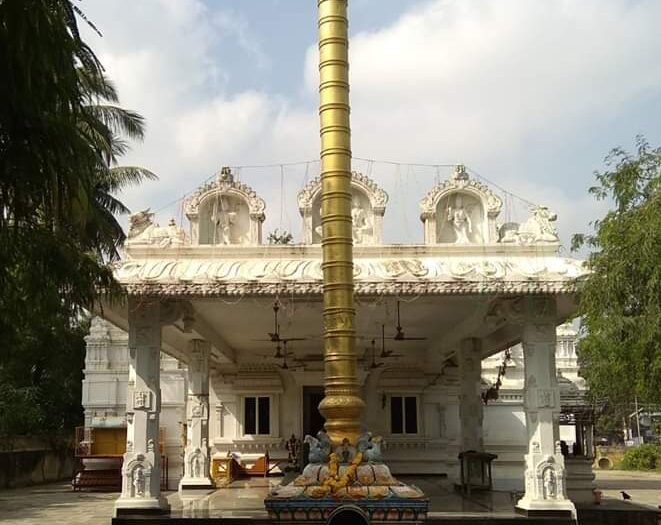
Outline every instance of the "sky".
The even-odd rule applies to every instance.
[[[385,237],[388,242],[423,242],[418,203],[434,184],[448,176],[451,164],[464,163],[472,173],[505,190],[502,221],[525,219],[530,203],[547,205],[557,213],[561,241],[568,247],[571,234],[588,230],[590,221],[602,217],[607,205],[596,202],[587,192],[610,149],[618,145],[632,150],[636,134],[644,134],[653,145],[661,145],[661,31],[661,3],[657,0],[349,0],[353,168],[369,175],[391,195],[385,219]],[[81,0],[80,7],[103,35],[83,27],[83,34],[118,87],[122,106],[140,112],[148,122],[145,141],[135,144],[121,164],[148,167],[160,180],[128,189],[120,197],[134,211],[150,207],[162,225],[172,216],[182,223],[181,199],[225,165],[233,166],[237,177],[254,188],[268,202],[264,235],[276,228],[286,229],[299,238],[301,223],[296,206],[296,194],[319,170],[317,39],[316,0]]]

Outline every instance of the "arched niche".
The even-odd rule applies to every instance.
[[[387,193],[366,175],[353,171],[351,181],[353,234],[354,245],[377,245],[383,243],[383,219],[388,198]],[[304,187],[298,194],[299,211],[303,219],[303,244],[319,244],[321,240],[321,182],[320,178],[315,178]]]
[[[230,168],[224,167],[216,179],[212,182],[203,186],[185,202],[185,213],[190,222],[190,235],[192,244],[227,245],[245,245],[260,244],[262,240],[262,224],[265,219],[265,202],[248,186],[235,180]]]
[[[433,187],[420,203],[421,219],[424,225],[424,238],[426,244],[456,244],[460,245],[494,243],[498,241],[496,221],[502,206],[501,199],[480,182],[470,179],[463,165],[459,165],[449,179]]]

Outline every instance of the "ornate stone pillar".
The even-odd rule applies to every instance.
[[[195,339],[190,342],[189,353],[186,409],[187,419],[187,435],[184,456],[184,475],[179,484],[179,489],[209,489],[215,487],[210,477],[209,440],[209,368],[210,344],[205,340]]]
[[[481,396],[481,340],[474,338],[462,340],[458,354],[460,381],[459,403],[460,429],[460,451],[470,450],[483,451],[483,406]]]
[[[151,513],[169,510],[169,506],[160,493],[161,469],[161,453],[159,449],[159,419],[161,404],[160,379],[161,325],[161,306],[159,302],[141,298],[129,298],[128,305],[129,339],[129,378],[127,392],[127,440],[122,469],[122,492],[115,504],[115,515],[142,512]]]
[[[572,502],[567,499],[565,462],[560,450],[559,437],[560,395],[557,379],[555,361],[556,337],[556,308],[554,298],[531,296],[524,299],[524,319],[522,341],[524,356],[524,406],[528,439],[528,452],[525,456],[525,496],[517,503],[517,510],[528,515],[553,511],[564,513],[570,513],[575,517],[576,511]]]

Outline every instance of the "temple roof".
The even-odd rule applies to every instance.
[[[373,180],[357,172],[352,173],[352,213],[354,233],[354,280],[356,294],[437,295],[475,294],[572,294],[578,280],[588,271],[581,261],[559,256],[559,242],[554,223],[557,217],[545,207],[532,208],[530,218],[523,223],[497,222],[504,201],[482,182],[470,178],[464,166],[458,165],[449,179],[433,186],[420,202],[425,244],[383,244],[382,234],[388,196]],[[320,179],[311,180],[297,195],[303,222],[303,238],[299,244],[263,244],[261,230],[266,212],[266,203],[250,186],[236,180],[229,168],[223,168],[214,181],[204,185],[184,202],[190,228],[187,233],[172,220],[165,228],[153,222],[154,214],[147,210],[133,214],[123,259],[115,265],[115,275],[129,293],[138,295],[208,297],[230,295],[321,294],[322,288],[320,233]]]

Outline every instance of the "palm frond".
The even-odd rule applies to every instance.
[[[129,138],[135,140],[140,140],[144,138],[144,134],[145,122],[143,117],[136,112],[124,109],[120,107],[113,105],[96,104],[88,107],[89,113],[98,119],[111,129],[113,133],[125,135]]]

